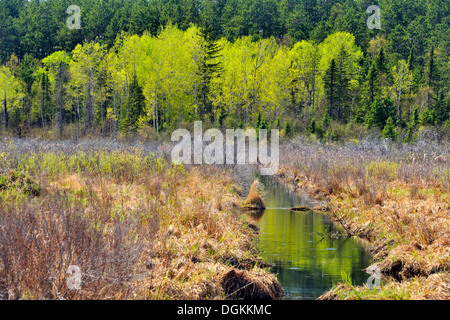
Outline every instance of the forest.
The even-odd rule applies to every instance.
[[[446,0],[0,0],[0,300],[100,300],[286,300],[307,299],[330,300],[450,300],[450,2]],[[191,132],[196,121],[205,129],[268,129],[271,133],[256,130],[261,147],[257,160],[246,164],[176,163],[173,156],[175,131]],[[270,177],[259,176],[268,146],[260,143],[270,136],[272,165],[276,162],[278,171]],[[378,11],[370,11],[376,5],[381,19],[370,25]],[[219,138],[205,148],[215,151]],[[238,160],[247,150],[237,147]],[[194,129],[194,150],[199,146]],[[206,131],[200,143],[209,142]]]
[[[88,134],[114,135],[139,131],[143,136],[153,136],[198,120],[206,121],[210,126],[234,128],[239,127],[279,128],[286,137],[297,131],[313,134],[319,138],[335,140],[372,131],[394,140],[413,142],[424,128],[431,127],[437,129],[439,139],[448,137],[450,123],[449,56],[450,4],[445,1],[396,1],[242,0],[127,0],[80,0],[76,1],[56,0],[41,1],[12,0],[0,2],[0,77],[1,127],[20,136],[48,127],[55,137],[75,138]],[[81,7],[81,29],[69,29],[66,25],[67,9],[72,3]],[[365,9],[373,2],[381,9],[381,29],[368,29],[366,22],[369,16]]]

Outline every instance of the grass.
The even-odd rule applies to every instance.
[[[248,195],[246,199],[243,204],[244,208],[259,210],[265,209],[265,204],[263,199],[261,195],[262,185],[257,178],[251,185],[250,188]]]
[[[371,289],[367,286],[357,287],[345,282],[338,284],[319,299],[324,300],[446,300],[450,299],[450,275],[447,271],[442,273],[434,274],[427,277],[416,277],[408,279],[402,282],[398,282],[393,280],[387,280],[383,281],[380,289],[373,288]]]
[[[0,180],[3,186],[0,190],[0,293],[0,299],[219,299],[232,298],[222,280],[227,273],[245,271],[245,277],[256,290],[250,293],[243,288],[239,295],[248,299],[258,295],[275,298],[282,292],[277,281],[258,256],[255,247],[255,235],[240,210],[242,202],[237,192],[238,188],[227,171],[214,167],[185,167],[171,164],[169,160],[170,149],[167,145],[150,143],[140,144],[131,142],[124,144],[108,140],[85,140],[78,143],[3,139],[0,143]],[[81,290],[72,290],[67,287],[68,271],[70,265],[78,265],[82,272]],[[26,193],[28,186],[38,187],[39,194]],[[241,281],[236,277],[235,283],[239,290]]]
[[[307,142],[300,137],[283,146],[280,154],[285,157],[280,162],[284,164],[279,173],[279,178],[283,181],[292,184],[325,203],[337,223],[341,224],[350,236],[365,238],[371,242],[371,251],[376,261],[380,262],[381,272],[401,283],[416,277],[425,279],[450,269],[450,178],[448,170],[450,160],[449,145],[444,142],[420,141],[416,144],[406,145],[368,139],[358,142],[324,144]],[[393,291],[385,296],[394,298],[396,289],[401,297],[402,285],[393,285],[385,289]],[[423,297],[419,294],[406,297]],[[366,290],[358,293],[365,296]],[[356,297],[348,294],[345,298]]]

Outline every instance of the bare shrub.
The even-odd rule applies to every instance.
[[[0,293],[2,299],[20,299],[26,297],[34,299],[84,299],[127,298],[130,293],[130,279],[141,253],[141,246],[129,239],[130,224],[118,221],[108,230],[94,224],[84,216],[84,210],[81,205],[69,203],[67,198],[57,197],[43,200],[40,204],[27,205],[21,208],[8,206],[0,208],[0,277],[3,283]],[[68,271],[69,265],[78,265],[82,271],[82,284],[80,290],[71,290],[67,287]]]

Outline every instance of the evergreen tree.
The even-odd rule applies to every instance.
[[[390,118],[394,119],[396,112],[395,106],[392,100],[385,99],[381,100],[376,99],[372,104],[369,109],[365,118],[365,122],[366,126],[370,128],[376,126],[382,128],[384,127],[388,119]]]
[[[145,107],[145,97],[143,94],[143,88],[139,85],[138,80],[136,75],[134,75],[131,81],[129,90],[130,94],[129,98],[127,114],[124,122],[122,128],[123,131],[136,131],[138,127],[138,122],[140,118],[144,113]]]
[[[199,93],[200,99],[203,109],[204,114],[209,115],[212,119],[212,104],[209,98],[210,87],[211,85],[211,81],[214,77],[218,77],[223,70],[223,64],[220,59],[221,55],[220,53],[222,49],[218,41],[212,40],[212,36],[204,31],[203,29],[200,29],[200,34],[205,41],[205,46],[203,49],[204,51],[198,67],[198,74],[201,80],[199,87]]]
[[[331,116],[329,117],[333,117],[333,111],[335,108],[336,100],[337,102],[336,77],[337,71],[335,59],[332,59],[330,66],[326,72],[325,75],[324,80],[325,88],[325,92],[328,104],[328,105],[326,112]]]
[[[285,137],[290,137],[292,132],[292,130],[291,125],[289,121],[286,121],[283,129],[284,131]]]
[[[391,141],[396,141],[395,125],[394,121],[392,117],[389,117],[384,128],[383,129],[382,133],[382,137],[386,139],[387,138],[393,140]]]
[[[379,90],[378,89],[379,85],[379,81],[378,72],[374,63],[372,63],[369,69],[368,75],[367,78],[369,85],[369,99],[371,105],[375,100],[379,98],[378,94]]]

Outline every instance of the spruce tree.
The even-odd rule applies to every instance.
[[[199,87],[199,96],[201,104],[203,108],[203,113],[210,116],[212,119],[212,104],[208,96],[210,91],[210,86],[212,78],[219,76],[223,71],[223,66],[222,62],[217,59],[221,56],[220,53],[222,49],[218,43],[219,42],[211,39],[213,38],[202,29],[200,29],[199,34],[205,39],[204,53],[199,63],[198,74],[200,76],[201,80]]]
[[[128,111],[124,123],[122,127],[123,131],[134,131],[137,129],[138,121],[141,115],[143,115],[145,107],[145,97],[143,94],[143,88],[139,85],[136,74],[134,75],[130,84],[129,93],[130,91],[130,96],[129,100]]]
[[[332,59],[330,66],[326,72],[325,75],[324,79],[325,87],[325,91],[328,104],[327,112],[328,112],[331,118],[334,115],[332,114],[337,99],[336,86],[336,75],[337,71],[335,59]]]
[[[391,141],[395,141],[396,140],[395,125],[394,121],[392,117],[389,117],[384,128],[383,129],[382,133],[382,137],[386,139],[387,138],[393,140]]]

